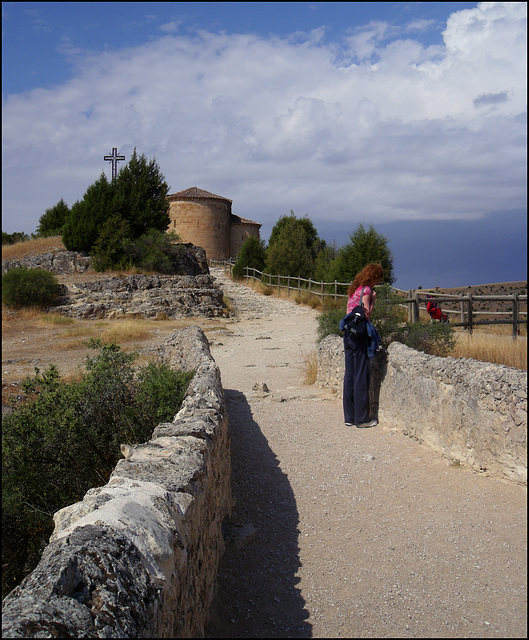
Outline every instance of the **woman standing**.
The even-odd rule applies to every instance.
[[[369,397],[369,375],[368,338],[359,338],[346,332],[344,336],[345,362],[345,370],[343,392],[343,405],[345,422],[346,426],[356,426],[360,428],[373,427],[377,425],[377,420],[370,420],[369,412],[370,408]],[[351,312],[354,307],[362,305],[367,319],[369,320],[376,301],[376,294],[373,290],[374,286],[381,283],[383,279],[383,267],[378,264],[369,264],[357,274],[349,288],[348,293],[347,313]]]

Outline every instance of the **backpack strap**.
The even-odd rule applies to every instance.
[[[362,289],[360,298],[358,306],[363,307],[363,294],[365,287],[364,285],[362,288]]]

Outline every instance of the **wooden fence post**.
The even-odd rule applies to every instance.
[[[419,304],[420,300],[418,291],[416,291],[415,294],[415,299],[413,305],[413,322],[418,322],[419,320]]]
[[[517,327],[518,323],[518,294],[514,292],[513,297],[513,308],[512,313],[513,313],[512,317],[513,325],[512,336],[515,341],[517,338],[518,331]]]
[[[473,329],[473,308],[472,295],[471,293],[467,296],[468,306],[468,325],[469,331],[472,335]]]

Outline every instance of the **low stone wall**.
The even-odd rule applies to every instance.
[[[107,485],[89,490],[83,500],[54,514],[55,530],[38,566],[3,602],[2,637],[168,638],[181,637],[203,637],[215,588],[218,564],[224,550],[222,522],[231,512],[230,452],[226,408],[219,370],[211,356],[207,339],[198,326],[176,331],[162,344],[161,353],[164,360],[178,369],[196,371],[183,404],[173,422],[158,425],[148,443],[121,447],[125,458],[119,461]]]
[[[441,358],[413,350],[399,343],[391,343],[386,357],[383,353],[376,359],[371,391],[372,411],[384,425],[398,428],[402,433],[430,446],[440,454],[476,471],[527,485],[527,376],[524,371],[504,366],[467,359]],[[336,336],[328,336],[318,346],[318,371],[317,384],[335,391],[341,398],[344,369],[343,340]]]

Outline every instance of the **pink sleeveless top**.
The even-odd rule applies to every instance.
[[[355,306],[360,306],[360,298],[362,290],[362,285],[356,289],[356,290],[352,296],[348,300],[347,309],[347,313],[350,313]],[[368,286],[364,286],[364,296],[369,295],[373,293],[372,289]]]

